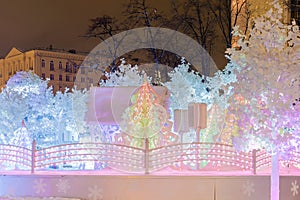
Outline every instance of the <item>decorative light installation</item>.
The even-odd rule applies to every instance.
[[[167,112],[165,108],[160,104],[159,96],[150,85],[147,80],[147,76],[145,75],[144,83],[142,84],[132,96],[131,101],[132,105],[126,109],[123,115],[123,124],[121,124],[121,129],[127,134],[133,137],[142,139],[151,138],[155,136],[162,131],[166,125],[167,121]]]
[[[22,122],[21,127],[14,131],[13,135],[10,139],[10,140],[9,144],[18,146],[23,147],[30,149],[31,149],[32,145],[32,140],[30,136],[30,134],[26,126],[24,120],[22,120]]]
[[[238,32],[238,26],[234,30],[234,35],[240,38],[237,44],[240,48],[238,50],[234,48],[227,50],[230,55],[231,62],[239,66],[235,72],[237,77],[237,81],[234,85],[234,89],[236,96],[230,100],[230,113],[234,115],[234,119],[238,126],[238,134],[233,136],[233,143],[236,148],[241,151],[250,151],[253,149],[265,149],[272,157],[271,194],[271,200],[279,200],[279,158],[289,158],[291,152],[299,147],[300,137],[298,136],[300,132],[300,118],[299,114],[300,110],[299,105],[294,104],[295,99],[299,98],[299,84],[300,76],[299,72],[300,40],[300,35],[299,28],[294,22],[290,25],[286,25],[282,23],[283,10],[278,0],[276,0],[271,3],[272,7],[265,15],[256,19],[253,27],[250,31],[249,36],[244,36]]]
[[[25,122],[30,139],[35,139],[39,148],[45,147],[58,144],[74,142],[78,141],[79,135],[86,132],[86,128],[84,119],[86,108],[86,93],[72,89],[72,93],[68,93],[68,88],[65,93],[57,92],[55,96],[52,91],[52,87],[47,88],[48,80],[43,80],[31,71],[27,72],[21,71],[12,76],[5,87],[0,94],[0,127],[1,141],[5,144],[9,144],[12,142],[11,138],[17,138],[16,131],[20,126],[21,121]]]

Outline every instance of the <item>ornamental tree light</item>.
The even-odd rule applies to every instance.
[[[228,50],[229,55],[232,62],[239,66],[236,71],[237,82],[233,84],[234,88],[235,94],[230,101],[230,111],[235,117],[235,121],[238,125],[239,129],[238,134],[232,137],[234,146],[239,150],[243,151],[247,151],[255,149],[263,149],[270,153],[272,157],[271,196],[272,200],[279,200],[279,158],[290,158],[292,151],[299,148],[300,137],[300,107],[299,103],[300,91],[300,72],[300,35],[298,26],[294,22],[290,25],[286,25],[282,23],[283,10],[278,2],[274,0],[273,7],[265,15],[254,20],[254,25],[248,36],[241,35],[236,27],[232,33],[240,38],[238,44],[239,48],[232,48]]]

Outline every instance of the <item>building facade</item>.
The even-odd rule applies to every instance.
[[[23,52],[16,48],[12,48],[10,52],[2,59],[0,59],[0,87],[3,88],[6,84],[10,77],[14,75],[18,71],[32,71],[43,79],[49,79],[48,85],[53,87],[54,94],[58,91],[64,91],[65,87],[72,88],[74,84],[76,78],[76,74],[81,64],[85,58],[85,55],[76,54],[76,52],[72,51],[66,52],[49,49],[50,50],[40,50],[36,49]]]
[[[300,0],[290,0],[290,5],[291,19],[296,21],[297,24],[300,25]]]
[[[232,0],[231,3],[232,9],[231,16],[232,26],[238,25],[240,30],[247,36],[248,32],[253,24],[253,19],[261,16],[271,9],[273,0],[268,0],[264,1],[260,0]],[[300,24],[300,0],[280,0],[279,2],[283,9],[283,24],[290,24],[294,19],[299,26]],[[232,46],[236,48],[238,37],[232,37]]]
[[[287,23],[290,24],[292,20],[296,20],[297,24],[300,25],[300,0],[281,0],[279,1],[283,8],[283,23]],[[233,6],[236,2],[240,2],[242,1],[247,2],[247,8],[251,17],[255,18],[264,14],[271,8],[271,4],[274,0],[268,0],[264,1],[258,0],[233,0]]]

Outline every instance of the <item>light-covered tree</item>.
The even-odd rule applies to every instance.
[[[127,64],[125,60],[126,59],[121,59],[121,63],[114,72],[107,72],[104,74],[107,79],[105,80],[101,79],[100,84],[102,86],[139,86],[143,84],[145,72],[143,70],[139,70],[138,66],[137,65],[133,66],[131,64]],[[151,78],[149,76],[147,81],[151,82]]]
[[[224,109],[228,106],[227,101],[228,98],[231,94],[232,88],[229,84],[236,81],[234,73],[235,66],[233,63],[229,63],[224,69],[216,72],[213,77],[205,76],[201,75],[197,72],[191,69],[190,64],[186,62],[183,57],[180,64],[168,75],[172,78],[169,82],[165,83],[165,86],[170,90],[171,94],[171,105],[172,109],[187,109],[189,103],[206,103],[209,109],[213,104],[217,104],[220,108]]]
[[[183,109],[183,110],[188,108],[188,104],[195,101],[196,97],[196,91],[192,83],[194,83],[201,80],[201,78],[198,73],[194,72],[190,67],[189,63],[188,63],[183,59],[182,58],[181,63],[181,64],[177,66],[174,70],[169,73],[170,79],[170,81],[165,83],[164,85],[168,88],[171,93],[171,96],[170,107],[175,110],[176,109]]]
[[[134,137],[133,142],[140,140],[149,139],[154,137],[158,137],[158,134],[162,132],[162,131],[165,126],[167,119],[167,112],[165,108],[160,104],[159,99],[159,95],[155,91],[150,85],[147,80],[147,76],[145,74],[144,82],[137,90],[132,96],[131,101],[132,105],[127,108],[124,112],[122,116],[123,122],[121,125],[122,130],[127,134]],[[151,144],[154,146],[156,144]]]
[[[200,140],[204,142],[216,142],[217,139],[221,139],[222,131],[224,128],[226,112],[226,108],[228,107],[228,99],[232,94],[232,86],[229,85],[236,80],[234,73],[234,68],[236,67],[233,63],[229,63],[224,69],[216,72],[213,77],[204,76],[192,70],[190,64],[188,63],[182,58],[181,62],[169,75],[171,79],[165,85],[169,90],[171,94],[170,103],[170,108],[171,112],[178,110],[188,110],[189,103],[205,103],[207,106],[207,117],[208,121],[207,128],[201,130],[201,136]],[[183,133],[189,137],[183,140],[194,141],[195,130],[191,129],[189,133]]]
[[[245,151],[249,151],[255,149],[263,149],[270,153],[272,157],[271,196],[272,200],[279,200],[279,158],[289,158],[291,152],[299,148],[300,136],[300,108],[299,103],[300,91],[300,72],[300,34],[298,26],[294,23],[291,25],[286,25],[282,23],[283,10],[278,1],[273,1],[272,8],[264,16],[257,18],[254,22],[254,26],[250,31],[250,37],[246,37],[239,33],[238,28],[235,28],[234,35],[240,38],[238,42],[239,50],[233,49],[229,50],[231,61],[239,66],[236,71],[237,81],[234,85],[235,96],[230,100],[230,111],[235,117],[235,121],[238,125],[239,129],[237,135],[233,136],[233,144],[238,150]]]
[[[21,124],[21,127],[16,130],[12,135],[13,135],[10,139],[10,140],[9,144],[24,147],[30,149],[32,146],[32,141],[28,130],[27,129],[26,124],[25,126],[24,119]]]
[[[35,140],[40,147],[62,143],[64,134],[77,135],[87,131],[85,126],[84,117],[86,109],[86,103],[85,105],[86,96],[85,92],[73,90],[72,94],[66,91],[64,94],[58,92],[55,97],[51,87],[47,88],[48,80],[42,80],[37,75],[32,72],[17,72],[8,82],[0,95],[1,106],[0,113],[0,128],[1,142],[9,145],[12,138],[16,137],[15,132],[20,126],[20,122],[23,121],[26,125],[30,138]]]

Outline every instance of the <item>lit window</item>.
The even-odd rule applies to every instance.
[[[54,71],[54,62],[52,61],[50,61],[50,71]]]
[[[43,58],[41,62],[41,67],[44,68],[45,66],[45,60]]]
[[[54,80],[54,74],[50,74],[50,80]]]

